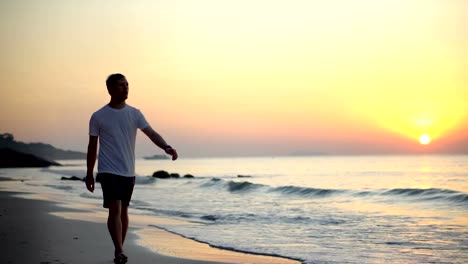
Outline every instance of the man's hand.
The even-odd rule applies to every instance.
[[[94,191],[95,183],[94,176],[92,175],[87,175],[86,178],[86,186],[89,191],[93,193]]]
[[[166,141],[155,131],[149,126],[145,127],[147,128],[142,129],[142,130],[151,140],[154,144],[164,150],[167,154],[172,156],[172,160],[176,160],[178,157],[176,150],[171,147],[172,146],[167,145]]]
[[[165,152],[173,157],[172,158],[173,161],[177,159],[178,157],[177,151],[171,147],[169,147],[165,149]]]

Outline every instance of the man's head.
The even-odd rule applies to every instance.
[[[106,81],[106,84],[108,91],[112,98],[117,100],[118,101],[125,101],[128,97],[128,83],[124,75],[119,73],[109,75]]]

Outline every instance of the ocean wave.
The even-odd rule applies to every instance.
[[[447,199],[454,202],[460,203],[464,203],[468,205],[468,194],[467,194],[459,193],[461,194],[456,194],[446,198]]]
[[[311,196],[316,197],[323,197],[346,192],[345,190],[333,189],[308,188],[308,187],[286,186],[280,186],[282,187],[278,187],[270,189],[271,192],[279,192],[284,194],[311,197]]]
[[[210,221],[215,221],[219,219],[219,216],[215,215],[205,215],[201,217],[200,218],[200,219]]]
[[[375,195],[375,192],[369,191],[358,191],[360,192],[356,192],[352,195],[355,196],[366,196]]]
[[[208,181],[205,181],[201,184],[197,183],[199,187],[206,188],[211,188],[224,189],[231,193],[247,193],[255,190],[255,193],[274,193],[290,197],[307,198],[325,198],[340,195],[346,195],[368,199],[375,197],[398,197],[405,198],[406,201],[443,201],[466,205],[468,206],[468,194],[453,190],[437,188],[420,189],[418,188],[401,188],[374,190],[370,190],[360,191],[356,190],[336,189],[318,188],[294,186],[290,185],[274,187],[267,185],[260,184],[247,181],[229,181],[217,178],[213,178]]]
[[[159,209],[151,207],[137,206],[135,209],[152,212],[158,215],[162,215],[178,217],[185,218],[193,218],[193,215],[190,213],[181,211],[171,210]]]
[[[151,203],[149,203],[144,201],[133,199],[132,198],[131,202],[133,206],[151,206]]]
[[[151,184],[155,182],[156,182],[157,179],[153,177],[149,176],[136,176],[135,181],[136,184],[140,184],[142,185],[147,184]]]
[[[254,190],[260,188],[265,187],[265,185],[257,184],[246,181],[240,182],[230,181],[227,183],[227,187],[230,192],[242,192]]]
[[[200,185],[198,186],[205,188],[213,187],[218,188],[224,188],[230,192],[232,193],[241,192],[245,192],[261,188],[266,186],[261,184],[257,184],[247,181],[243,181],[239,182],[235,181],[227,181],[217,178],[213,178],[208,181],[204,182]]]
[[[223,215],[219,214],[214,214],[204,215],[200,216],[200,219],[211,223],[215,222],[219,222],[224,224],[229,223],[238,223],[242,221],[256,221],[265,220],[265,217],[258,215],[250,213],[231,213]],[[267,220],[271,220],[271,217],[268,217]]]
[[[395,188],[397,189],[392,189],[384,192],[381,194],[386,195],[398,195],[413,196],[417,196],[445,194],[452,194],[459,193],[459,192],[451,190],[445,189],[431,188],[427,189],[407,188]]]
[[[222,180],[218,178],[213,178],[209,180],[204,182],[199,186],[201,187],[211,187],[219,185],[219,184]]]
[[[272,223],[278,221],[283,223],[298,224],[316,224],[328,226],[335,226],[345,224],[346,222],[345,220],[331,217],[321,219],[317,218],[312,218],[308,216],[298,215],[257,214],[247,213],[238,213],[234,214],[230,213],[231,214],[210,214],[201,216],[200,219],[205,221],[205,223],[210,224],[233,224],[258,222],[267,223]]]
[[[291,195],[307,197],[323,197],[346,192],[345,190],[331,189],[327,189],[313,188],[293,186],[288,186],[272,187],[267,185],[255,183],[248,181],[226,181],[222,179],[216,178],[212,178],[212,179],[201,184],[200,187],[212,187],[223,188],[232,193],[236,193],[247,192],[255,190],[258,191],[262,191],[272,193],[279,193],[285,195]]]
[[[272,187],[267,185],[249,182],[250,181],[227,181],[217,178],[213,178],[209,181],[205,182],[200,185],[202,187],[219,187],[224,188],[228,191],[232,193],[245,192],[262,189],[267,192],[274,192],[281,193],[286,195],[311,196],[316,196],[320,197],[327,196],[333,194],[344,192],[344,190],[323,189],[291,186]]]
[[[449,202],[465,206],[468,206],[468,194],[453,190],[436,188],[421,189],[417,188],[394,188],[396,189],[385,190],[377,193],[378,195],[387,196],[396,196],[404,198],[411,200],[420,201],[436,201]]]
[[[96,194],[92,194],[88,192],[82,192],[79,196],[83,198],[97,199],[101,200],[103,198],[102,195]]]
[[[75,189],[71,186],[63,185],[58,185],[46,184],[43,186],[49,187],[60,190],[64,190],[69,191],[67,190],[72,190]]]

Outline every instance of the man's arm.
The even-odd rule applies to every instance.
[[[152,126],[148,126],[142,130],[151,140],[153,143],[162,149],[168,154],[172,156],[172,160],[176,160],[178,156],[176,150],[169,146],[163,138],[155,131],[150,127]]]
[[[98,136],[91,136],[90,135],[89,140],[87,155],[87,168],[86,183],[87,189],[91,192],[93,192],[95,183],[94,177],[93,173],[97,154]]]

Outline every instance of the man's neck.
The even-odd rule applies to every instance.
[[[108,105],[112,108],[117,109],[121,109],[125,107],[126,105],[125,99],[124,101],[116,101],[111,99],[110,103]]]

